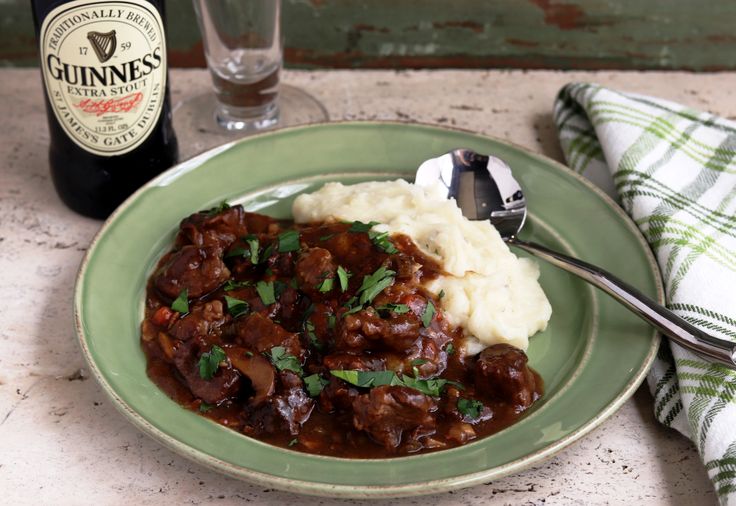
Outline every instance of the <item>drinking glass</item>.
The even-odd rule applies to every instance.
[[[281,26],[281,0],[192,0],[202,37],[204,52],[214,91],[184,102],[174,109],[175,126],[178,132],[185,131],[189,133],[181,144],[188,152],[186,156],[241,136],[277,127],[325,121],[329,117],[321,103],[303,90],[280,83],[283,56]]]
[[[277,102],[279,75],[282,64],[282,56],[280,30],[280,0],[193,0],[202,37],[206,61],[211,74],[217,101],[215,116],[218,124],[228,130],[260,130],[270,128],[278,123],[279,109]]]

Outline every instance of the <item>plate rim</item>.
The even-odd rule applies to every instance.
[[[395,485],[369,485],[335,484],[282,477],[233,464],[191,447],[155,427],[126,403],[106,380],[91,354],[82,322],[82,296],[84,280],[87,269],[101,239],[116,220],[141,194],[156,186],[163,180],[174,178],[195,169],[216,156],[252,139],[273,136],[300,130],[339,126],[394,126],[460,133],[508,146],[575,179],[602,200],[606,206],[615,212],[634,236],[646,259],[654,280],[657,302],[664,304],[664,288],[657,262],[647,242],[633,221],[613,199],[590,181],[560,162],[508,140],[458,127],[450,127],[413,121],[373,120],[346,120],[314,123],[283,128],[251,135],[213,147],[175,165],[153,178],[128,197],[103,223],[93,238],[81,261],[75,280],[73,303],[73,314],[76,338],[88,367],[102,389],[119,412],[139,430],[172,451],[208,468],[254,484],[272,487],[284,491],[316,496],[362,499],[420,496],[468,487],[519,472],[552,457],[596,428],[613,414],[629,399],[644,380],[657,354],[662,334],[653,328],[649,350],[639,368],[613,400],[579,428],[546,447],[500,466],[472,473],[446,478]]]

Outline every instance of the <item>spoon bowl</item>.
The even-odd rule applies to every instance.
[[[522,188],[513,176],[511,168],[502,160],[496,157],[479,154],[469,149],[455,149],[436,158],[429,159],[421,164],[416,172],[415,183],[419,186],[440,186],[446,190],[446,197],[455,199],[464,216],[472,220],[489,220],[507,244],[514,246],[551,263],[589,282],[611,296],[679,344],[697,353],[705,359],[736,369],[736,344],[716,337],[701,331],[614,275],[598,267],[549,249],[544,246],[517,238],[526,220],[527,204]]]

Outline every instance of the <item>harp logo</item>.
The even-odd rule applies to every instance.
[[[166,43],[162,19],[154,4],[145,0],[73,0],[63,3],[49,12],[42,24],[39,36],[42,67],[48,100],[58,123],[76,144],[87,151],[102,156],[119,155],[133,150],[149,137],[159,122],[166,92]]]
[[[113,55],[115,51],[117,43],[116,34],[116,30],[111,30],[110,32],[104,33],[93,31],[87,32],[87,38],[89,41],[91,46],[100,62],[101,63],[107,62]]]

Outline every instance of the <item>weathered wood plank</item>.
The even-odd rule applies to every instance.
[[[597,69],[675,69],[708,70],[736,69],[736,1],[727,0],[538,0],[284,0],[283,20],[288,65],[299,67],[388,68],[453,67],[487,67]],[[27,0],[0,0],[0,63],[7,65],[35,65],[36,54],[30,10]],[[204,62],[191,3],[187,0],[168,0],[171,63],[176,66],[201,66]]]

